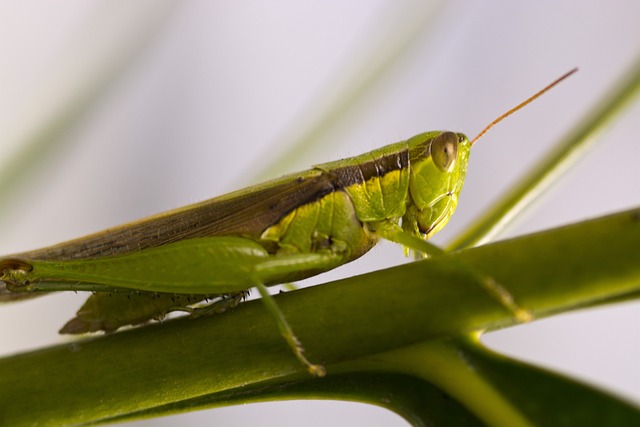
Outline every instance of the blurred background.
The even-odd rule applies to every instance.
[[[278,1],[68,1],[49,4],[28,0],[0,4],[0,255],[41,247],[200,200],[319,163],[354,155],[430,130],[447,129],[475,135],[491,120],[577,65],[579,73],[487,134],[474,150],[457,214],[434,241],[444,245],[487,208],[553,145],[604,99],[640,57],[640,3],[632,0],[504,1]],[[640,303],[629,303],[559,316],[487,335],[485,341],[492,348],[599,386],[640,405]],[[542,202],[504,236],[520,235],[640,205],[640,102],[636,102],[601,136],[601,142],[555,186]],[[402,419],[382,409],[358,404],[308,401],[246,405],[141,422],[134,425],[301,425],[408,425]],[[56,332],[81,304],[84,296],[69,293],[6,306],[0,308],[0,354],[7,355],[65,341]],[[308,282],[315,283],[406,262],[401,249],[384,243],[357,262]]]

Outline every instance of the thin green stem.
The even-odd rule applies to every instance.
[[[476,246],[491,241],[509,225],[549,188],[582,157],[586,154],[588,149],[596,142],[598,137],[605,129],[640,93],[640,60],[634,64],[627,76],[617,88],[611,91],[612,95],[598,103],[599,107],[593,110],[583,122],[582,126],[577,127],[563,139],[561,143],[544,158],[507,193],[482,216],[469,227],[448,246],[447,250],[452,250]]]
[[[410,370],[411,375],[423,378],[463,402],[471,409],[473,413],[489,425],[496,426],[527,427],[533,427],[532,423],[523,416],[522,411],[509,401],[509,397],[500,392],[485,378],[479,375],[470,368],[459,348],[445,340],[421,343],[413,347],[406,347],[377,356],[376,361],[381,364],[388,363],[387,369]],[[477,398],[482,395],[482,399]]]

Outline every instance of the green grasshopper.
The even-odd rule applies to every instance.
[[[530,102],[577,70],[572,70],[527,100],[496,119],[471,141],[464,134],[447,131],[427,132],[355,157],[319,165],[308,170],[205,201],[46,248],[0,258],[0,281],[7,287],[0,290],[0,301],[27,298],[45,292],[69,290],[94,292],[72,320],[62,328],[61,333],[106,332],[160,318],[170,311],[182,310],[197,314],[223,311],[239,303],[250,288],[257,288],[267,309],[273,314],[282,334],[298,359],[315,375],[324,375],[324,367],[308,362],[301,345],[267,290],[268,286],[299,280],[327,271],[358,258],[367,252],[382,238],[400,244],[418,254],[439,255],[442,251],[425,241],[445,226],[456,208],[464,180],[471,147],[492,126]],[[520,320],[529,320],[529,314],[518,307],[508,293],[491,279],[474,272],[485,288]],[[206,299],[208,305],[197,305]]]

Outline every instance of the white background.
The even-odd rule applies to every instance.
[[[15,177],[15,186],[0,197],[0,254],[10,253],[51,244],[199,200],[314,164],[357,154],[428,130],[447,129],[474,135],[492,119],[577,65],[581,72],[493,130],[474,149],[459,207],[450,224],[434,241],[443,244],[477,216],[606,95],[640,55],[640,3],[633,1],[450,1],[443,5],[418,1],[301,2],[221,1],[69,1],[47,4],[32,0],[0,3],[0,174],[16,164],[16,156],[106,75],[118,75],[57,137],[61,147]],[[560,316],[492,334],[485,339],[492,347],[594,383],[640,404],[640,304],[633,303]],[[518,235],[640,205],[640,121],[638,101],[602,136],[603,140],[510,235]],[[285,425],[407,425],[401,418],[375,407],[336,402],[286,402],[219,409],[144,422],[135,425]],[[83,301],[80,295],[59,295],[0,308],[0,352],[9,354],[63,341],[56,331]],[[355,102],[342,109],[307,152],[263,173],[276,156],[291,150],[287,144],[304,138],[317,121],[369,78],[389,50],[413,33],[414,38]],[[324,280],[404,262],[400,248],[383,244],[361,260],[315,281]]]

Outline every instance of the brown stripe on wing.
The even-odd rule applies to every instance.
[[[189,238],[228,235],[242,235],[250,237],[258,237],[264,229],[274,224],[287,213],[299,206],[308,203],[334,191],[334,185],[330,177],[319,171],[309,171],[280,180],[233,193],[127,224],[53,246],[11,256],[11,258],[36,259],[76,259],[115,255],[162,245]]]

